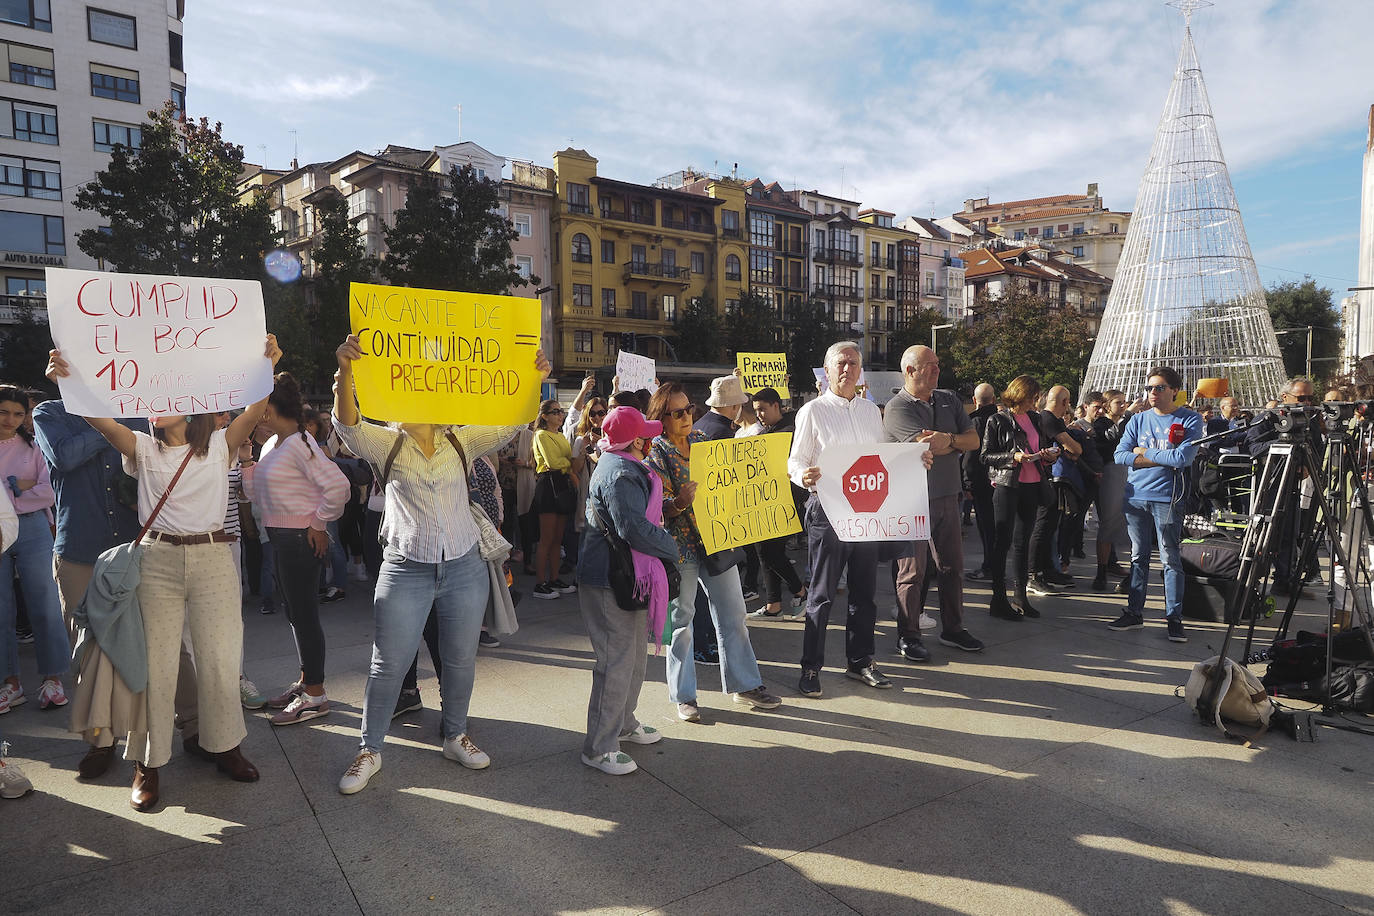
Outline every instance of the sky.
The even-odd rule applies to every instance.
[[[424,148],[470,140],[499,155],[551,166],[553,152],[572,145],[591,152],[602,175],[643,184],[688,167],[820,191],[907,216],[948,216],[973,197],[1007,200],[1082,192],[1094,181],[1109,208],[1131,210],[1184,36],[1182,15],[1159,0],[1045,0],[1020,5],[980,0],[835,0],[558,3],[476,0],[190,0],[184,20],[189,114],[223,122],[226,137],[244,147],[247,160],[278,168],[396,144]],[[1374,26],[1372,0],[1219,0],[1193,16],[1193,35],[1251,247],[1265,285],[1311,276],[1340,299],[1356,282],[1361,171],[1374,84],[1374,58],[1366,47]]]

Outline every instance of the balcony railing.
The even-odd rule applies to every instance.
[[[722,229],[722,237],[730,239],[740,239],[742,236],[741,228],[737,227],[727,227]]]
[[[799,291],[804,292],[806,288],[805,280],[800,276],[792,276],[783,280],[781,285],[785,290],[792,291]]]
[[[46,323],[47,317],[46,298],[42,296],[0,296],[0,324],[15,324],[26,308],[30,310],[32,318],[36,321]]]
[[[894,299],[895,294],[879,288],[870,288],[868,295],[868,299],[874,301],[889,301]]]
[[[643,279],[672,282],[687,285],[690,281],[690,271],[689,267],[666,266],[659,262],[637,261],[632,261],[624,264],[624,277],[626,281],[633,279]]]
[[[571,213],[589,215],[593,212],[590,203],[573,201],[565,201],[565,209]]]
[[[870,255],[870,267],[874,269],[895,269],[897,260],[894,256],[886,256],[882,255],[874,256]]]
[[[659,307],[655,306],[650,306],[643,308],[632,308],[627,312],[623,312],[621,317],[639,320],[645,320],[656,321],[661,320]]]
[[[845,284],[832,284],[818,283],[813,285],[812,292],[816,295],[828,298],[851,300],[862,300],[862,293],[858,287]]]
[[[663,228],[684,230],[687,229],[687,222],[683,220],[672,219],[665,217],[660,221]]]
[[[835,248],[819,248],[815,248],[814,260],[823,262],[855,266],[862,266],[862,256],[860,252],[852,250]]]

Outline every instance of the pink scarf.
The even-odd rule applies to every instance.
[[[636,578],[635,596],[648,598],[647,618],[648,634],[655,644],[655,655],[660,654],[662,646],[662,633],[666,619],[668,602],[668,583],[662,560],[642,553],[631,546]],[[646,519],[656,526],[662,527],[662,480],[657,473],[648,468],[641,459],[626,450],[614,452],[627,460],[638,463],[646,470],[650,485],[650,494],[645,514]]]

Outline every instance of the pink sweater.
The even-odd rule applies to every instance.
[[[338,519],[342,515],[350,490],[347,479],[334,462],[317,446],[306,442],[300,435],[294,434],[282,439],[254,465],[243,469],[242,482],[248,499],[259,507],[264,527],[325,529],[328,522]]]
[[[48,465],[36,445],[29,445],[17,434],[11,438],[0,442],[0,485],[9,490],[8,477],[13,476],[18,480],[36,480],[35,485],[17,497],[10,491],[16,513],[21,515],[37,511],[50,509],[55,503],[55,495],[50,480]]]

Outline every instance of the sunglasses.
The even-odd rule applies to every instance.
[[[1151,385],[1153,386],[1148,385],[1144,388],[1145,393],[1162,393],[1170,389],[1170,386],[1163,384]]]
[[[1314,395],[1290,395],[1296,400],[1302,402],[1312,402],[1314,399]]]
[[[589,416],[594,417],[600,417],[606,415],[607,411],[605,410],[593,410],[589,412]]]
[[[667,411],[667,414],[674,420],[678,420],[682,419],[684,415],[690,415],[693,411],[695,405],[689,403],[684,407]]]
[[[547,416],[560,415],[565,414],[565,411],[561,409],[555,409],[544,412],[544,415]]]

